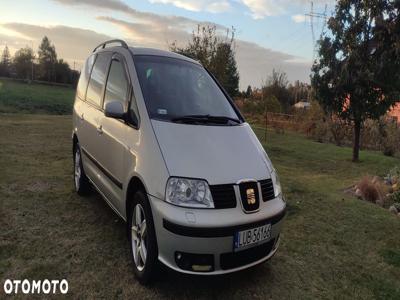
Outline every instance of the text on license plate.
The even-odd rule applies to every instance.
[[[271,235],[271,224],[267,224],[262,226],[237,232],[235,233],[234,240],[234,249],[235,251],[239,250],[243,248],[246,248],[254,244],[257,244],[263,241],[270,239]]]

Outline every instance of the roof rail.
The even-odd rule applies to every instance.
[[[114,39],[112,40],[106,41],[102,43],[96,47],[94,48],[93,53],[97,51],[96,50],[100,48],[100,46],[103,50],[107,44],[116,43],[120,43],[122,47],[126,48],[127,50],[128,48],[128,46],[126,42],[122,40],[118,39]]]

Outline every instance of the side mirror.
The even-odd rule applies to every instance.
[[[105,107],[105,116],[107,117],[119,119],[124,119],[126,114],[125,113],[124,108],[121,102],[117,101],[110,101],[112,102],[108,102]]]

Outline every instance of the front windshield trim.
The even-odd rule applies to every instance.
[[[133,54],[133,59],[135,66],[137,76],[145,105],[149,118],[161,121],[173,122],[172,118],[177,116],[170,115],[164,118],[161,116],[155,116],[151,111],[147,102],[141,78],[140,77],[138,71],[139,70],[137,62],[137,58],[141,57],[148,58],[156,58],[164,60],[164,58],[167,64],[167,60],[181,62],[185,64],[191,65],[204,71],[209,77],[223,95],[225,99],[229,104],[230,108],[232,109],[235,116],[240,122],[239,123],[229,122],[225,124],[218,124],[210,122],[209,124],[205,124],[206,122],[200,124],[200,122],[194,125],[219,126],[234,126],[239,125],[245,122],[244,118],[232,99],[221,85],[216,79],[214,75],[208,70],[199,63],[192,61],[168,56],[149,54]],[[225,117],[233,117],[228,115]],[[184,124],[183,122],[179,124]]]
[[[230,127],[241,126],[245,124],[247,122],[243,121],[242,121],[239,123],[231,122],[233,123],[206,123],[208,122],[201,123],[203,122],[195,123],[175,122],[169,119],[158,118],[156,117],[151,117],[150,120],[154,121],[172,123],[172,124],[181,125],[201,126],[206,126],[225,127]]]

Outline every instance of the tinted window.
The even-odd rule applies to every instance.
[[[237,114],[230,103],[221,90],[204,68],[196,64],[177,59],[155,56],[135,56],[135,65],[147,109],[151,118],[166,120],[170,120],[179,117],[190,115],[203,115],[222,116],[232,118],[238,118]]]
[[[102,95],[102,90],[105,82],[107,69],[109,61],[109,54],[105,53],[98,54],[94,64],[89,83],[86,96],[86,100],[91,102],[101,107]]]
[[[128,88],[128,82],[125,71],[123,65],[120,61],[113,60],[111,65],[107,82],[104,100],[104,107],[108,102],[113,101],[118,101],[122,103],[124,107],[127,100]]]
[[[78,97],[84,100],[88,81],[90,74],[91,68],[92,70],[93,63],[95,59],[95,55],[91,55],[86,61],[84,66],[81,72],[77,88],[77,93]]]

